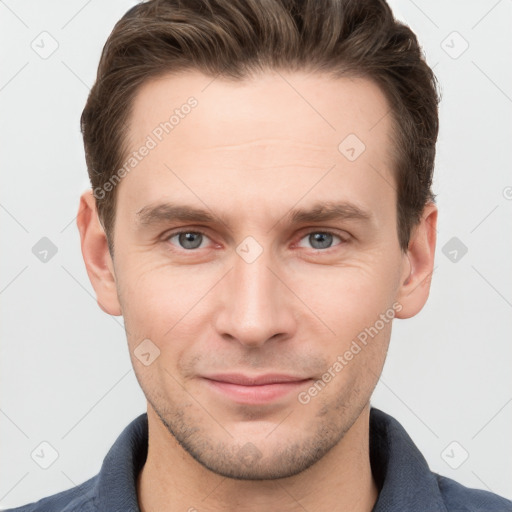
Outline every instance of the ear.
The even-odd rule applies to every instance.
[[[433,270],[436,242],[436,231],[438,210],[434,203],[430,202],[424,208],[420,221],[415,227],[412,232],[407,252],[403,257],[408,260],[404,266],[404,271],[397,299],[403,307],[396,315],[397,318],[410,318],[419,313],[428,299]]]
[[[82,254],[88,275],[96,294],[98,306],[105,312],[111,315],[118,316],[122,315],[120,304],[118,299],[113,261],[109,252],[106,235],[97,215],[96,201],[90,188],[81,195],[77,220],[77,225],[80,233]]]

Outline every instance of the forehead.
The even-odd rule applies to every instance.
[[[178,189],[196,202],[201,197],[215,194],[226,208],[263,204],[259,201],[263,193],[274,199],[284,192],[292,199],[298,199],[324,175],[329,174],[314,191],[318,199],[337,200],[340,183],[349,194],[357,191],[371,202],[379,199],[377,191],[385,181],[392,183],[392,150],[390,110],[384,94],[374,82],[359,78],[333,78],[326,75],[270,71],[241,81],[228,80],[221,77],[209,77],[197,71],[165,75],[144,83],[134,99],[127,140],[132,151],[136,151],[151,139],[153,146],[121,182],[120,189],[127,189],[128,199],[122,202],[133,205],[132,212],[164,198],[174,200]],[[385,192],[394,199],[393,189]]]
[[[383,93],[377,85],[368,79],[351,77],[334,78],[326,74],[276,71],[266,71],[245,80],[231,80],[219,76],[215,77],[206,76],[198,71],[190,71],[164,75],[144,82],[134,99],[129,128],[129,141],[139,142],[162,124],[171,119],[172,137],[177,138],[185,125],[197,135],[179,142],[192,146],[207,146],[249,143],[256,138],[271,137],[287,138],[289,143],[308,143],[322,149],[326,147],[338,149],[338,144],[347,134],[354,133],[365,143],[370,141],[381,142],[389,135],[390,123],[389,106]],[[191,109],[186,106],[192,99],[197,105]]]

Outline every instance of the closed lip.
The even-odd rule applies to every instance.
[[[274,384],[293,383],[297,383],[309,380],[309,377],[296,376],[272,373],[259,375],[249,375],[238,373],[231,373],[227,374],[204,375],[203,378],[213,381],[239,385],[244,386],[261,386]]]

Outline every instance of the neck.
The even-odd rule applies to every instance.
[[[272,480],[251,481],[230,479],[216,474],[205,468],[188,454],[168,431],[149,405],[148,412],[149,443],[147,460],[137,479],[137,494],[141,512],[156,510],[172,512],[177,511],[246,511],[257,512],[271,509],[286,511],[322,510],[364,512],[371,512],[378,496],[378,488],[372,476],[369,455],[369,403],[356,421],[336,446],[314,465],[296,476]]]

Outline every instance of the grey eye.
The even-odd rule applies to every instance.
[[[168,238],[169,242],[174,238],[178,238],[179,247],[189,250],[200,248],[204,236],[201,232],[186,231],[176,233]]]
[[[304,236],[302,240],[307,239],[309,243],[313,249],[327,249],[333,246],[333,240],[336,238],[342,242],[344,241],[339,236],[329,232],[320,231],[316,231],[308,234]]]

